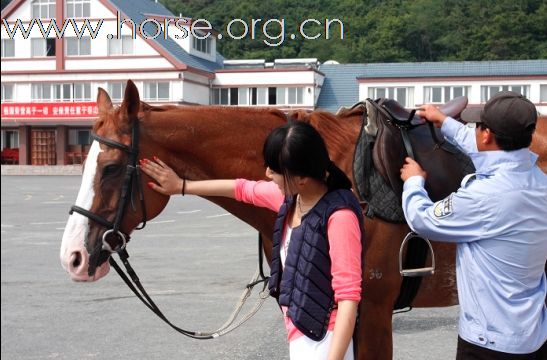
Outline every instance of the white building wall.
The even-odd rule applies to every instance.
[[[409,87],[413,88],[414,104],[409,106],[418,106],[424,103],[424,88],[428,86],[465,86],[469,87],[468,99],[470,105],[477,105],[482,104],[481,99],[481,86],[500,86],[505,85],[528,86],[529,90],[528,99],[534,103],[541,114],[547,114],[547,106],[540,103],[540,85],[547,85],[547,79],[501,79],[453,80],[448,78],[441,81],[437,80],[433,81],[422,80],[418,81],[377,81],[371,82],[362,80],[359,84],[359,100],[365,100],[368,96],[368,92],[369,88],[387,87]]]
[[[208,105],[211,103],[210,98],[210,89],[208,86],[195,84],[188,82],[183,82],[181,88],[182,90],[180,100],[190,103],[204,104]]]
[[[292,71],[284,71],[280,69],[272,71],[250,71],[243,68],[241,72],[218,72],[213,82],[213,87],[300,87],[304,88],[303,97],[303,103],[295,107],[299,107],[314,108],[319,95],[320,89],[324,79],[323,75],[312,70]]]
[[[23,71],[27,72],[40,71],[54,71],[56,68],[56,63],[55,56],[47,59],[43,58],[39,60],[33,59],[19,59],[15,61],[2,61],[2,71]],[[3,75],[3,81],[7,78]]]
[[[315,71],[285,71],[281,70],[271,71],[249,71],[243,70],[236,72],[217,72],[213,85],[218,86],[234,87],[241,86],[256,86],[301,85],[314,86],[315,82]]]
[[[88,20],[93,31],[98,30],[93,36],[87,28],[82,36],[91,37],[91,56],[71,56],[65,62],[66,70],[86,69],[114,69],[127,67],[132,68],[170,68],[174,66],[163,57],[158,59],[125,59],[132,56],[160,56],[159,52],[154,49],[146,40],[139,36],[138,24],[136,24],[136,33],[133,45],[133,54],[125,56],[121,59],[115,57],[106,61],[102,59],[85,60],[86,57],[108,57],[108,38],[124,35],[133,36],[133,30],[130,22],[124,23],[120,29],[120,22],[124,18],[119,18],[97,0],[91,3],[91,15]],[[33,24],[29,37],[26,39],[19,28],[14,36],[15,44],[15,58],[24,58],[19,61],[7,61],[3,62],[2,70],[7,71],[44,70],[55,70],[55,56],[35,58],[31,58],[31,40],[38,38],[43,39],[44,37],[37,23]],[[6,19],[11,29],[14,29],[17,20],[21,20],[25,28],[30,27],[31,15],[31,1],[27,1],[20,6]],[[69,22],[62,36],[65,38],[78,36],[73,25]],[[46,31],[51,19],[41,19],[42,26]],[[8,31],[2,26],[2,39],[10,38]],[[52,29],[49,33],[48,38],[53,38],[58,35]],[[83,29],[83,21],[76,21],[77,28]],[[63,50],[66,54],[66,43]],[[63,23],[57,25],[62,28]]]
[[[96,70],[117,70],[122,69],[126,70],[133,69],[157,69],[161,68],[168,69],[173,69],[173,65],[166,59],[160,56],[152,58],[138,58],[140,57],[133,58],[129,57],[108,59],[106,62],[104,58],[94,59],[87,59],[80,57],[77,59],[65,61],[65,70],[87,70],[91,69]]]
[[[21,19],[22,21],[26,21],[30,20],[32,16],[31,14],[31,10],[30,1],[29,1],[16,8],[13,12],[7,19],[9,21],[14,21],[17,19]]]
[[[181,73],[182,81],[180,88],[180,97],[175,98],[176,101],[181,101],[190,103],[207,104],[211,104],[210,93],[211,95],[211,87],[212,79],[198,74],[187,72]]]

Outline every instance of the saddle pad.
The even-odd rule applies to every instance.
[[[373,165],[372,158],[372,151],[374,144],[374,137],[369,135],[370,127],[375,127],[375,120],[367,118],[367,112],[365,110],[363,123],[354,153],[353,170],[354,179],[360,198],[366,202],[368,206],[366,216],[371,217],[377,217],[383,220],[396,223],[406,223],[401,206],[401,199],[397,197],[395,193],[383,178],[376,170]]]

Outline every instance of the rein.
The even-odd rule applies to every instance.
[[[133,119],[132,138],[131,146],[103,137],[93,133],[92,138],[102,144],[119,149],[127,153],[129,158],[127,166],[120,199],[116,213],[115,220],[112,222],[88,210],[76,205],[71,206],[69,214],[76,212],[98,223],[108,229],[103,233],[101,250],[107,251],[111,254],[117,253],[125,268],[127,276],[112,256],[109,256],[109,262],[126,284],[143,303],[148,308],[173,329],[186,336],[196,339],[212,339],[226,334],[236,329],[252,317],[261,307],[270,294],[266,290],[268,277],[264,276],[263,267],[262,236],[259,232],[259,263],[255,274],[245,289],[229,319],[216,331],[210,332],[189,331],[172,324],[150,297],[142,285],[139,278],[129,262],[129,255],[126,249],[128,238],[120,229],[128,202],[131,201],[131,206],[135,210],[133,199],[133,186],[137,186],[143,216],[142,225],[135,230],[141,230],[146,226],[147,217],[139,165],[137,164],[139,151],[139,119]],[[265,284],[255,305],[244,318],[233,325],[245,302],[250,295],[254,286],[262,282]],[[106,240],[110,233],[116,234],[121,241],[119,245],[114,247]]]
[[[257,270],[249,283],[246,287],[228,320],[218,329],[211,332],[191,331],[185,330],[171,323],[155,303],[150,297],[142,285],[136,273],[131,266],[128,260],[129,255],[125,249],[118,252],[120,258],[126,269],[129,278],[111,256],[109,260],[111,265],[137,297],[141,300],[143,304],[147,307],[169,326],[181,334],[194,339],[205,340],[217,338],[226,334],[236,329],[252,317],[262,306],[264,302],[270,295],[266,290],[268,277],[264,277],[262,266],[263,262],[262,247],[262,238],[259,233],[259,264]],[[250,295],[254,286],[262,282],[265,284],[260,292],[259,298],[252,309],[240,321],[233,325],[243,306]]]

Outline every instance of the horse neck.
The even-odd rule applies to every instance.
[[[350,114],[339,117],[325,112],[312,112],[309,116],[308,121],[320,132],[324,139],[327,146],[330,158],[340,169],[344,171],[349,178],[353,180],[353,160],[355,148],[362,123],[362,112],[354,112]]]
[[[264,140],[269,132],[286,121],[283,113],[273,110],[261,110],[242,108],[204,107],[177,107],[159,111],[151,111],[142,123],[142,148],[144,157],[158,156],[168,164],[181,176],[192,179],[206,179],[244,177],[254,179],[263,178],[264,172],[261,151]]]

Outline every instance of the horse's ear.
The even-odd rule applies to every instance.
[[[133,118],[137,117],[140,106],[140,98],[138,90],[136,86],[132,80],[128,80],[126,86],[124,97],[121,107],[126,111],[129,118]]]
[[[113,107],[112,102],[109,95],[108,94],[103,88],[99,87],[98,89],[97,102],[97,106],[99,110],[101,113],[107,112]]]

